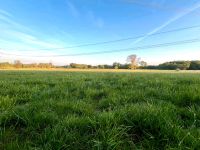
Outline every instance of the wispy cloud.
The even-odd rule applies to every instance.
[[[147,33],[144,37],[138,39],[132,43],[130,44],[136,44],[142,41],[147,38],[153,34],[157,33],[158,32],[172,23],[183,17],[196,10],[200,8],[200,2],[197,3],[193,6],[182,12],[177,14],[178,15],[174,16],[165,22],[161,25],[157,27],[151,31]]]
[[[73,3],[68,0],[67,1],[67,3],[68,9],[73,16],[75,17],[79,17],[80,16],[80,12],[79,11],[75,6]]]
[[[19,30],[27,31],[31,31],[32,30],[27,27],[15,21],[14,22],[13,15],[6,11],[2,10],[0,10],[0,24],[4,24],[3,23],[7,25],[7,26],[11,28],[11,27]],[[2,28],[1,30],[3,30]]]
[[[38,33],[30,28],[19,23],[13,19],[14,16],[8,12],[4,11],[5,10],[0,10],[0,27],[1,25],[0,31],[1,33],[0,38],[1,42],[1,46],[0,48],[7,49],[14,49],[20,51],[22,50],[19,48],[24,48],[26,51],[38,49],[63,47],[63,45],[58,44],[55,42],[42,39],[38,35],[42,34],[40,33]],[[17,44],[17,48],[16,46]]]
[[[13,16],[8,12],[1,9],[0,10],[0,14],[11,17]]]
[[[104,25],[104,20],[101,18],[97,18],[95,21],[95,25],[100,28],[102,28]]]
[[[89,11],[87,15],[89,20],[90,20],[93,25],[99,28],[102,28],[103,27],[105,23],[103,19],[101,17],[97,17],[94,13],[93,11]]]
[[[13,18],[16,17],[8,12],[0,10],[0,14],[0,46],[0,52],[5,54],[3,55],[1,53],[1,59],[0,61],[5,61],[14,62],[12,61],[17,59],[21,60],[23,63],[44,62],[52,62],[54,59],[53,63],[64,64],[65,64],[66,60],[66,58],[55,58],[49,57],[49,56],[59,54],[63,54],[64,50],[65,52],[69,51],[65,49],[61,50],[61,49],[57,50],[52,48],[64,47],[66,46],[66,42],[67,41],[63,42],[59,39],[54,37],[52,38],[45,35],[45,36],[29,27],[26,26],[18,22]],[[34,56],[46,56],[48,57],[33,57]],[[5,55],[6,54],[15,54],[13,55]],[[27,55],[25,56],[18,56],[20,55]],[[45,39],[41,37],[46,37]],[[52,49],[53,50],[48,50],[48,49]],[[31,56],[31,57],[27,57],[27,56]]]

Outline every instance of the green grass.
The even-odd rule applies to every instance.
[[[88,149],[107,150],[115,149],[119,150],[124,149],[159,149],[200,149],[200,74],[184,73],[114,73],[74,72],[27,71],[0,71],[0,149],[26,150],[29,149],[45,150],[52,149],[58,150],[65,149],[84,150]]]

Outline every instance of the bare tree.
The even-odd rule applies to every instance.
[[[130,63],[131,63],[130,68],[132,69],[136,69],[138,62],[137,55],[133,54],[134,55],[129,55],[127,58],[127,62]]]

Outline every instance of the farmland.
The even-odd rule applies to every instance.
[[[200,73],[164,72],[165,73],[157,72],[97,72],[33,71],[13,71],[6,70],[0,72],[0,149],[12,149],[16,150],[35,149],[72,149],[76,150],[81,149],[96,149],[100,150],[107,149],[195,149],[200,149]]]

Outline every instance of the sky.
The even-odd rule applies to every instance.
[[[114,62],[126,63],[126,59],[128,55],[135,54],[150,65],[154,65],[168,61],[181,60],[200,60],[200,42],[147,49],[143,48],[145,46],[195,39],[200,39],[200,27],[184,30],[151,36],[153,34],[186,27],[200,25],[200,0],[39,0],[0,0],[0,62],[20,60],[24,63],[50,62],[56,65],[66,65],[70,63],[75,63],[90,64],[94,65],[99,64],[111,64]],[[85,53],[108,51],[113,50],[125,49],[132,48],[128,51],[124,51],[91,55],[67,56],[57,56],[60,55],[67,55]],[[74,46],[116,40],[131,37],[136,37],[142,35],[142,37],[123,41],[104,44],[76,47],[71,47]],[[141,49],[133,49],[137,47],[141,47]]]

